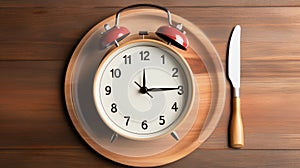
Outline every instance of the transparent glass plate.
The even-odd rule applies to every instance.
[[[211,42],[200,29],[190,22],[176,15],[172,14],[173,24],[182,23],[185,31],[190,43],[190,46],[186,53],[181,51],[192,69],[197,85],[197,98],[193,111],[188,117],[183,125],[176,131],[181,138],[180,141],[176,141],[170,136],[165,136],[159,139],[144,141],[136,141],[124,138],[119,136],[112,144],[110,141],[113,131],[106,126],[99,116],[94,103],[93,96],[93,84],[95,74],[101,61],[109,50],[109,48],[104,50],[99,47],[100,43],[101,32],[104,32],[104,25],[108,24],[112,27],[115,22],[115,16],[112,16],[94,26],[83,38],[76,48],[70,60],[67,71],[65,82],[65,97],[68,111],[74,125],[81,136],[92,148],[102,155],[110,159],[123,164],[134,166],[157,166],[169,163],[177,160],[185,156],[193,151],[201,145],[212,133],[216,127],[222,114],[225,102],[225,93],[226,89],[225,82],[224,70],[218,54]],[[157,10],[149,9],[135,9],[121,14],[119,25],[128,28],[132,35],[123,41],[125,42],[135,38],[140,38],[136,34],[141,31],[155,32],[160,26],[168,24],[166,14]]]

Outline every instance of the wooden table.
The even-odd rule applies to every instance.
[[[64,77],[67,65],[74,49],[84,34],[95,24],[118,11],[121,7],[140,2],[135,0],[121,1],[113,0],[95,1],[65,0],[39,1],[35,0],[21,1],[16,0],[8,1],[1,0],[0,5],[0,94],[0,167],[119,167],[123,166],[102,157],[92,150],[80,137],[74,128],[67,113],[63,92]],[[221,57],[224,66],[226,69],[226,55],[227,45],[233,25],[240,24],[242,28],[241,57],[241,109],[244,121],[245,131],[245,148],[241,150],[228,149],[228,127],[230,111],[230,94],[227,94],[227,99],[223,115],[217,128],[211,137],[197,150],[185,158],[165,167],[168,167],[225,167],[300,167],[300,161],[300,2],[292,0],[280,1],[265,0],[261,1],[236,1],[232,0],[222,1],[213,0],[209,1],[192,0],[188,1],[175,1],[147,0],[143,2],[153,3],[168,7],[172,12],[189,20],[198,26],[210,39],[215,46]],[[227,93],[230,93],[230,86],[227,80]]]

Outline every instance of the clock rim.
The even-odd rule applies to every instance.
[[[140,39],[134,39],[122,44],[119,46],[114,48],[106,53],[104,57],[101,61],[99,65],[95,74],[93,85],[93,99],[99,116],[106,125],[113,131],[119,135],[129,139],[141,141],[153,140],[161,138],[171,133],[181,126],[185,121],[188,116],[191,112],[195,101],[196,93],[196,84],[193,73],[189,65],[186,60],[182,55],[182,54],[177,51],[171,46],[166,44],[159,40],[146,38]],[[130,45],[138,44],[136,46],[152,46],[150,43],[154,44],[153,46],[158,48],[161,46],[166,48],[160,49],[169,53],[173,57],[178,57],[174,59],[178,62],[180,66],[185,66],[185,75],[188,74],[187,81],[188,86],[190,90],[191,95],[189,96],[186,104],[189,105],[181,112],[184,113],[182,118],[182,114],[176,119],[174,123],[163,129],[158,131],[158,133],[149,133],[155,135],[148,137],[145,135],[138,135],[134,133],[129,133],[134,136],[125,135],[129,131],[124,130],[115,124],[115,126],[110,125],[115,123],[107,116],[105,116],[106,111],[102,112],[101,110],[104,109],[101,103],[99,91],[100,87],[100,82],[98,81],[102,78],[100,76],[102,70],[107,63],[111,57],[116,57],[115,52],[119,53],[135,46],[129,46]],[[180,59],[181,63],[179,63]]]

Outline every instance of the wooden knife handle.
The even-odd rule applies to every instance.
[[[244,147],[244,134],[242,118],[240,108],[240,98],[238,97],[234,97],[233,100],[233,107],[231,119],[230,128],[230,146],[233,148],[240,148]]]

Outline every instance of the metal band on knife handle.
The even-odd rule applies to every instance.
[[[233,107],[231,120],[230,129],[230,143],[231,147],[236,148],[240,148],[244,147],[244,134],[242,118],[240,108],[240,101],[239,92],[239,88],[235,89],[234,90],[234,95],[232,103],[232,107]]]

